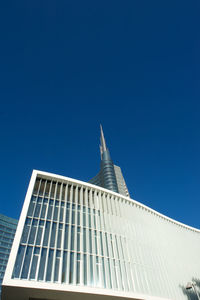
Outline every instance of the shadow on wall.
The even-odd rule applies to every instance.
[[[180,287],[182,290],[184,295],[186,295],[188,300],[198,300],[198,295],[197,297],[196,293],[193,288],[191,289],[186,289],[186,286],[180,285]],[[194,278],[193,277],[191,282],[195,284],[197,292],[198,292],[198,293],[200,297],[200,279]]]

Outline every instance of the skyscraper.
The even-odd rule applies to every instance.
[[[1,296],[1,286],[6,268],[9,256],[13,241],[18,221],[14,219],[1,214],[0,215],[0,298]]]
[[[112,177],[106,188],[55,174],[34,170],[30,181],[7,267],[2,287],[2,300],[64,300],[68,299],[81,300],[123,300],[127,299],[162,300],[172,299],[177,300],[189,300],[189,295],[186,289],[187,282],[192,281],[198,282],[200,275],[200,230],[191,227],[171,219],[140,203],[111,189],[118,188],[116,179]],[[105,178],[104,185],[108,177],[114,172],[102,132],[101,133],[102,159],[108,168],[109,176],[104,173]]]
[[[109,150],[106,145],[106,142],[104,136],[103,130],[101,124],[100,127],[101,134],[100,139],[100,148],[101,160],[100,171],[96,176],[92,178],[89,182],[98,186],[100,186],[110,190],[121,194],[128,197],[130,196],[120,167],[115,165],[114,164],[111,158]]]

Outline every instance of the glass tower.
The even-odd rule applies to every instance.
[[[96,176],[92,178],[89,182],[98,186],[100,186],[110,190],[121,194],[125,196],[130,197],[127,186],[126,184],[120,167],[115,165],[114,164],[111,158],[109,150],[106,145],[106,144],[102,127],[100,124],[101,137],[100,135],[100,148],[101,160],[100,171]]]
[[[17,225],[18,221],[14,219],[1,214],[0,215],[0,296],[1,294],[1,286],[6,268],[9,256],[13,241]]]

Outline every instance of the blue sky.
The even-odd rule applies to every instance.
[[[19,217],[32,169],[47,171],[86,181],[98,172],[100,163],[99,146],[99,123],[103,125],[105,136],[113,161],[121,167],[130,192],[133,198],[177,220],[199,228],[200,191],[199,187],[200,171],[200,119],[199,84],[200,78],[199,1],[115,1],[20,1],[0,1],[0,33],[1,38],[0,57],[0,146],[1,213],[17,218]]]

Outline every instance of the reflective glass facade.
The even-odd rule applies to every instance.
[[[10,218],[1,214],[0,215],[0,295],[1,293],[1,286],[6,268],[9,256],[13,241],[17,225],[17,220]]]
[[[186,283],[194,278],[200,278],[200,263],[199,259],[200,247],[200,231],[170,219],[135,201],[112,192],[83,182],[78,182],[72,179],[45,174],[38,172],[35,182],[27,201],[28,205],[23,208],[23,231],[17,245],[17,249],[12,276],[13,280],[41,282],[55,284],[55,290],[58,285],[66,286],[66,290],[68,285],[92,287],[129,293],[136,293],[173,299],[187,299],[183,289]]]

